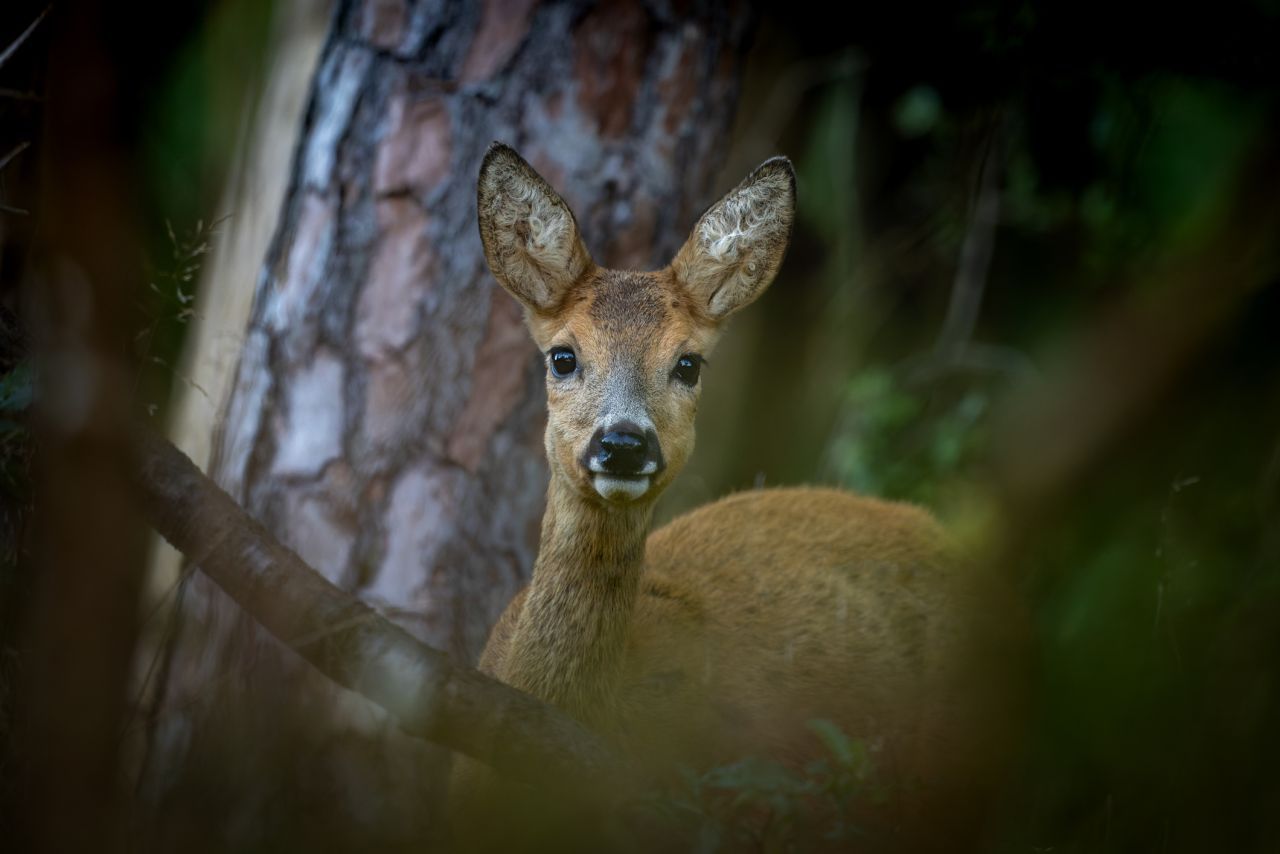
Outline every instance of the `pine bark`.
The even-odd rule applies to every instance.
[[[215,439],[211,475],[303,560],[428,644],[474,661],[491,624],[533,568],[545,492],[543,369],[515,302],[499,290],[485,267],[475,221],[475,174],[491,139],[515,146],[570,202],[596,261],[615,267],[652,268],[667,262],[708,200],[727,142],[748,30],[745,10],[698,2],[679,12],[660,2],[424,2],[340,2],[318,66],[280,223],[262,268],[238,371]],[[295,845],[302,822],[328,848],[347,838],[365,850],[431,838],[447,756],[403,737],[380,710],[330,685],[262,632],[211,584],[194,574],[184,583],[177,630],[162,667],[164,684],[142,783],[176,834],[198,836],[202,827],[235,828],[237,845],[284,835]],[[282,808],[299,823],[271,829]]]

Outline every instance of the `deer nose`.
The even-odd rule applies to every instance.
[[[608,473],[625,474],[638,473],[643,465],[647,452],[647,443],[644,437],[633,432],[614,431],[604,434],[600,441],[601,451],[599,458],[601,463]]]
[[[649,436],[637,426],[629,422],[621,422],[605,430],[598,430],[588,451],[587,467],[594,472],[626,477],[656,474],[663,466],[656,436]]]

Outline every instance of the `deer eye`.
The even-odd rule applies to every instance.
[[[572,349],[567,347],[555,347],[549,351],[549,364],[551,372],[556,378],[565,378],[573,374],[577,366],[576,357]]]
[[[693,386],[697,384],[700,375],[700,371],[703,361],[702,357],[696,354],[686,354],[681,356],[672,372],[672,376],[688,386]]]

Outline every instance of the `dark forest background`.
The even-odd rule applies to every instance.
[[[799,171],[799,220],[782,274],[756,307],[740,316],[707,371],[695,458],[659,508],[661,519],[752,485],[822,482],[927,505],[961,533],[989,537],[1004,494],[1031,496],[1014,532],[1017,579],[1035,624],[1032,711],[1024,753],[1007,795],[992,851],[1271,851],[1280,833],[1280,408],[1279,143],[1280,3],[1251,0],[1176,12],[1168,4],[984,1],[955,4],[760,4],[730,142],[713,185],[723,190],[765,156],[785,152]],[[4,496],[0,591],[0,734],[10,745],[2,771],[5,805],[20,801],[19,687],[37,664],[23,653],[38,582],[25,558],[39,508],[32,495],[42,444],[28,417],[36,382],[20,289],[36,245],[55,240],[60,216],[40,207],[49,153],[76,144],[74,127],[48,120],[49,97],[77,90],[57,82],[79,61],[114,65],[120,83],[110,142],[131,165],[133,212],[127,254],[138,284],[116,310],[132,341],[123,390],[162,423],[176,396],[196,393],[178,372],[185,335],[201,306],[200,270],[225,218],[223,188],[269,62],[273,4],[227,0],[150,9],[97,34],[93,59],[53,42],[50,20],[19,41],[45,4],[9,2],[0,14],[0,351],[0,491]],[[1018,413],[1040,404],[1039,430],[1009,433]]]

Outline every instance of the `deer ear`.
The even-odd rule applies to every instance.
[[[763,163],[738,186],[703,214],[671,265],[676,278],[691,293],[702,302],[711,318],[720,319],[753,302],[772,281],[780,266],[790,239],[795,209],[795,175],[791,163],[785,157],[775,157]]]
[[[528,308],[540,312],[550,311],[559,305],[568,289],[592,263],[580,236],[574,216],[562,199],[538,173],[510,147],[496,142],[490,146],[481,166],[478,185],[478,222],[486,260],[497,281]]]

